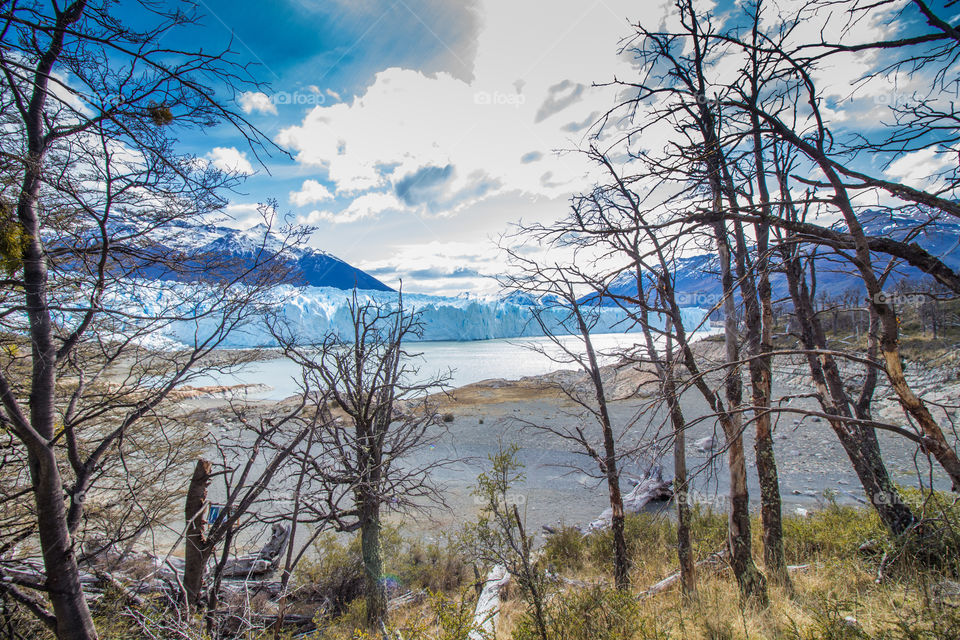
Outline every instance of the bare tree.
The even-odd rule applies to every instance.
[[[111,453],[121,450],[133,425],[156,416],[173,389],[194,377],[210,354],[234,330],[250,322],[279,272],[269,267],[276,252],[261,250],[243,266],[188,259],[169,242],[186,231],[177,222],[206,217],[225,204],[218,191],[235,183],[236,178],[172,150],[180,130],[231,123],[255,146],[264,139],[213,92],[245,84],[245,71],[219,54],[173,49],[160,43],[167,34],[196,20],[195,12],[139,4],[153,25],[136,30],[115,17],[114,6],[76,0],[69,3],[5,3],[0,11],[3,127],[4,209],[12,215],[3,221],[7,239],[7,275],[2,284],[2,329],[16,345],[0,379],[3,425],[14,435],[30,473],[38,537],[46,571],[42,583],[18,584],[3,581],[3,591],[29,608],[62,639],[98,637],[80,585],[76,541],[87,502]],[[178,330],[186,346],[170,354],[143,348],[144,341],[164,328]],[[143,277],[205,281],[177,287],[146,283]],[[49,614],[25,588],[45,593],[54,611]]]
[[[233,541],[253,523],[284,521],[289,515],[277,508],[276,491],[291,474],[287,468],[300,466],[296,456],[316,455],[316,452],[300,451],[302,443],[314,436],[328,418],[325,395],[305,392],[296,405],[270,415],[249,416],[249,412],[245,407],[233,406],[236,421],[240,426],[231,442],[221,437],[214,445],[218,458],[216,462],[202,458],[198,461],[190,483],[185,506],[185,562],[183,576],[184,599],[188,607],[195,609],[204,603],[210,612],[216,608],[221,580],[228,562]],[[222,501],[217,519],[207,524],[208,488],[215,478],[222,482]],[[222,546],[222,554],[214,566],[209,594],[201,604],[203,581],[207,567],[218,546]],[[279,559],[281,548],[274,557],[265,560]],[[256,572],[252,565],[249,571]]]
[[[330,392],[338,419],[316,437],[320,454],[310,463],[322,498],[303,505],[341,531],[359,531],[365,582],[366,618],[371,628],[381,628],[388,621],[380,539],[383,511],[426,507],[442,499],[430,480],[430,472],[444,464],[444,460],[426,460],[420,456],[442,434],[442,422],[428,394],[442,390],[447,378],[431,376],[420,377],[414,355],[406,350],[406,343],[422,335],[422,325],[417,311],[407,311],[400,293],[394,303],[362,300],[356,290],[348,306],[352,332],[348,335],[329,334],[318,350],[297,343],[288,332],[283,340],[285,353],[301,366],[311,386]]]
[[[624,533],[625,512],[620,480],[622,461],[636,452],[637,447],[631,447],[625,442],[632,423],[615,428],[608,405],[610,399],[592,336],[598,316],[597,300],[583,305],[580,298],[593,288],[580,277],[581,287],[577,290],[574,279],[582,275],[574,267],[544,266],[522,255],[516,248],[504,247],[516,272],[502,278],[502,284],[509,290],[526,294],[535,301],[529,308],[541,331],[559,351],[559,355],[549,355],[544,349],[539,351],[559,363],[575,365],[588,376],[590,392],[585,393],[575,386],[561,385],[561,391],[592,418],[599,428],[599,447],[596,437],[589,436],[581,425],[565,429],[535,422],[530,423],[531,427],[554,434],[573,445],[595,463],[607,486],[610,514],[610,525],[613,536],[613,562],[615,583],[618,589],[628,590],[630,565]],[[575,335],[577,339],[572,345],[564,339]],[[519,229],[515,236],[522,236],[525,230]]]

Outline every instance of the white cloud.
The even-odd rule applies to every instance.
[[[579,154],[557,155],[554,151],[576,148],[587,126],[614,103],[615,89],[591,87],[594,82],[611,79],[615,73],[629,78],[630,64],[617,56],[618,38],[630,32],[626,19],[639,13],[635,1],[617,0],[594,4],[558,3],[545,12],[539,4],[487,0],[479,13],[484,16],[470,81],[448,73],[431,74],[395,67],[380,71],[366,91],[347,102],[316,106],[298,126],[287,127],[277,137],[277,142],[295,152],[299,163],[314,170],[325,170],[338,195],[356,195],[393,189],[402,203],[401,209],[436,215],[453,214],[471,204],[506,192],[530,196],[563,197],[590,183],[588,164]],[[406,197],[397,186],[412,176],[432,176],[429,170],[450,168],[416,198]],[[338,219],[360,219],[346,211]],[[540,25],[531,32],[529,24]]]
[[[289,195],[289,201],[296,206],[301,207],[331,199],[333,198],[333,194],[322,184],[315,180],[309,179],[303,182],[300,191],[292,191]]]
[[[941,181],[938,174],[956,162],[956,153],[943,153],[931,147],[903,155],[891,164],[886,171],[886,175],[914,188],[925,189],[930,187]]]
[[[244,112],[249,114],[255,111],[259,113],[270,113],[274,115],[279,114],[271,98],[262,92],[243,92],[239,98],[239,103]]]
[[[245,153],[240,151],[233,147],[214,147],[205,157],[217,168],[227,173],[243,175],[249,175],[255,172]]]
[[[458,241],[433,241],[422,243],[394,246],[394,254],[389,259],[372,261],[360,261],[358,267],[393,285],[402,280],[405,289],[438,295],[456,295],[464,291],[485,294],[496,294],[499,290],[499,284],[490,275],[500,274],[506,271],[505,257],[492,245]]]
[[[248,228],[263,222],[261,211],[261,205],[256,203],[231,203],[224,208],[224,212],[229,219],[223,222],[229,226],[240,228]]]
[[[370,218],[374,218],[387,211],[402,211],[405,207],[393,194],[380,192],[371,192],[363,195],[353,200],[347,208],[339,212],[334,212],[322,210],[314,210],[301,221],[307,224],[315,224],[321,221],[326,221],[336,224],[348,223]]]

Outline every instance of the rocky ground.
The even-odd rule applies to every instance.
[[[491,379],[434,396],[441,412],[449,415],[439,442],[416,462],[438,462],[434,479],[443,489],[447,506],[407,524],[431,537],[472,517],[477,509],[471,491],[477,475],[502,444],[517,443],[527,478],[519,489],[531,526],[588,523],[604,509],[607,495],[594,462],[557,434],[581,427],[587,434],[598,434],[596,422],[576,401],[592,401],[594,391],[587,375],[569,370],[513,381]],[[862,494],[845,454],[824,419],[787,411],[774,419],[775,446],[786,510],[801,512],[816,508],[824,501],[824,492],[836,494],[838,501],[853,501]],[[659,401],[656,377],[649,369],[635,366],[611,365],[604,368],[604,382],[610,402],[610,411],[624,447],[633,453],[623,466],[627,479],[641,477],[651,464],[663,465],[665,477],[672,477],[672,445]],[[723,438],[702,397],[693,388],[682,395],[683,410],[689,425],[687,441],[696,499],[708,507],[722,509],[727,485],[722,448]],[[951,425],[960,406],[960,386],[955,367],[926,365],[907,367],[909,383],[929,402],[942,424]],[[786,409],[817,411],[820,407],[808,396],[814,389],[803,360],[780,357],[775,363],[774,394]],[[896,481],[912,485],[930,476],[930,466],[903,437],[880,431],[881,446]],[[183,390],[184,405],[207,410],[212,426],[226,433],[233,429],[232,418],[221,410],[227,401],[244,398],[249,389],[238,386]],[[908,426],[889,386],[882,380],[876,389],[876,418],[897,426]],[[697,344],[698,353],[707,362],[722,359],[722,342],[709,340]],[[849,365],[844,372],[853,390],[862,379],[862,367]],[[753,439],[749,427],[745,433],[748,454],[752,451]],[[751,489],[755,499],[760,490],[751,476]],[[255,401],[265,411],[276,403]]]

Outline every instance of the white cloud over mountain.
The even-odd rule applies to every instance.
[[[560,1],[547,4],[507,0],[479,0],[462,10],[464,23],[480,24],[470,42],[444,45],[452,62],[444,72],[390,65],[379,70],[365,88],[341,102],[339,94],[305,109],[297,122],[284,121],[274,139],[294,154],[298,173],[312,176],[288,196],[302,221],[323,226],[329,234],[368,233],[371,223],[390,228],[392,244],[378,252],[365,243],[354,261],[397,277],[406,275],[418,287],[452,294],[457,288],[490,287],[479,275],[492,272],[502,261],[485,252],[448,251],[449,247],[481,242],[503,230],[504,220],[557,218],[564,213],[566,198],[594,184],[595,170],[575,148],[584,148],[590,127],[627,94],[613,86],[596,86],[616,79],[631,81],[640,71],[629,52],[620,52],[638,20],[650,27],[677,28],[673,1],[661,0],[639,3],[632,0]],[[879,63],[878,53],[866,52],[814,71],[826,98],[821,109],[840,133],[851,122],[860,127],[878,127],[890,103],[910,90],[913,80],[882,75],[859,83],[856,100],[849,99],[854,84]],[[818,38],[869,42],[890,34],[897,5],[891,4],[887,18],[848,24],[823,12],[801,16],[791,36],[796,40]],[[920,154],[894,163],[887,174],[917,182],[943,159],[935,154]],[[654,149],[666,144],[673,131],[663,122],[630,142]],[[268,96],[246,93],[240,104],[246,112],[277,113]],[[743,60],[725,59],[711,70],[723,81],[739,72]],[[787,15],[805,5],[801,0],[780,0],[772,10]],[[609,123],[611,130],[626,130],[633,123],[621,113]],[[719,29],[733,5],[716,5],[715,23]],[[375,18],[380,2],[369,0],[356,7]],[[477,234],[478,216],[489,219],[487,230]],[[493,202],[508,212],[491,217]],[[463,229],[439,223],[456,220]],[[530,203],[551,201],[551,208]]]

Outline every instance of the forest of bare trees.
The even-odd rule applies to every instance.
[[[177,148],[182,135],[219,124],[236,129],[255,154],[284,153],[233,107],[239,92],[260,86],[229,51],[172,50],[161,41],[200,16],[141,2],[150,25],[137,30],[118,21],[110,4],[76,0],[67,4],[0,2],[0,301],[0,594],[9,638],[96,639],[105,593],[119,599],[139,638],[286,637],[287,608],[296,569],[326,533],[358,537],[357,571],[338,588],[363,600],[362,622],[371,633],[392,639],[384,534],[389,513],[418,514],[445,499],[430,475],[450,461],[430,452],[444,430],[439,404],[448,379],[418,375],[407,347],[423,330],[416,309],[353,298],[348,307],[353,334],[308,344],[276,314],[275,290],[288,276],[277,253],[304,243],[311,229],[288,224],[273,202],[260,207],[262,243],[241,262],[171,250],[191,223],[222,211],[239,178]],[[919,0],[747,0],[717,12],[694,0],[676,0],[663,23],[633,22],[617,53],[633,62],[634,76],[597,80],[621,98],[595,122],[577,152],[591,168],[596,182],[551,223],[522,224],[500,239],[513,270],[499,279],[505,290],[536,300],[533,321],[561,354],[554,359],[583,373],[586,385],[560,387],[561,397],[583,413],[575,426],[520,419],[525,437],[556,437],[586,461],[577,469],[602,485],[609,509],[577,537],[610,530],[606,574],[630,605],[667,587],[637,584],[627,515],[672,491],[676,525],[671,542],[684,606],[696,601],[702,563],[730,566],[743,607],[766,608],[774,591],[795,592],[785,545],[784,492],[774,444],[779,419],[813,418],[830,428],[885,534],[936,560],[941,531],[954,525],[925,506],[935,487],[960,491],[955,409],[917,389],[905,367],[906,308],[910,308],[910,333],[938,341],[955,327],[960,273],[920,243],[926,232],[959,217],[960,170],[954,157],[924,184],[901,182],[887,170],[893,162],[920,152],[957,156],[960,34],[951,10]],[[470,562],[475,583],[456,639],[488,637],[504,586],[512,578],[532,612],[529,638],[556,639],[550,595],[562,584],[586,590],[585,583],[549,569],[509,490],[523,475],[507,449],[479,479],[479,519],[465,528],[456,585]],[[268,325],[279,351],[300,370],[298,394],[265,413],[234,402],[220,417],[178,406],[180,388],[265,357],[263,350],[227,351],[228,337],[255,323]],[[697,562],[690,484],[707,466],[689,460],[689,430],[709,422],[718,429],[709,462],[725,474],[725,543]],[[610,384],[591,337],[601,307],[617,307],[641,338],[633,349],[617,353],[618,367],[650,374],[633,388]],[[875,64],[842,91],[850,112],[874,118],[877,92],[892,93],[879,134],[840,126],[831,71],[867,52]],[[880,432],[914,454],[921,499],[908,500],[881,450]],[[686,258],[707,253],[715,288],[706,293],[678,288]],[[231,576],[254,582],[280,604],[254,621],[253,605],[230,590]],[[778,386],[777,370],[802,368],[808,388]],[[625,470],[641,459],[651,471],[631,493]],[[825,270],[846,275],[842,292],[818,287]],[[190,339],[172,350],[155,340],[171,327]],[[912,222],[894,235],[869,231],[892,217]],[[672,485],[653,471],[658,455],[672,458]],[[691,294],[707,309],[696,326],[684,310]],[[626,422],[608,406],[629,400],[639,407]],[[554,249],[566,258],[548,263],[523,245]],[[713,318],[721,324],[709,350],[698,338]],[[328,606],[307,623],[348,608],[326,593]],[[862,39],[879,22],[891,22],[887,39]],[[896,400],[895,418],[878,410],[881,392]],[[691,415],[682,404],[694,396],[708,415]],[[900,277],[906,266],[926,274],[920,282]],[[30,624],[15,630],[8,609]],[[119,570],[137,562],[137,580]]]
[[[955,218],[956,163],[951,163],[924,188],[892,181],[883,169],[896,158],[925,149],[950,154],[956,133],[952,96],[956,86],[957,31],[925,3],[802,2],[788,7],[760,0],[740,5],[733,15],[710,12],[692,0],[677,1],[665,27],[640,24],[622,47],[642,71],[635,77],[614,80],[625,99],[597,122],[585,152],[601,175],[596,188],[574,199],[569,214],[554,224],[523,226],[519,235],[576,252],[569,267],[542,266],[514,260],[527,278],[540,282],[561,280],[625,310],[647,333],[647,346],[630,357],[639,366],[652,366],[661,380],[663,406],[674,409],[677,393],[701,393],[722,427],[730,481],[728,550],[743,597],[765,603],[767,582],[752,558],[743,432],[754,431],[754,464],[759,477],[764,570],[770,579],[790,584],[783,553],[781,498],[770,418],[791,410],[788,396],[771,397],[772,369],[778,359],[803,359],[808,367],[821,417],[830,424],[883,524],[897,536],[924,529],[921,515],[912,511],[891,479],[877,442],[877,429],[898,434],[957,489],[959,479],[954,424],[913,389],[904,374],[900,322],[894,300],[907,289],[919,299],[922,330],[937,333],[939,304],[960,292],[955,270],[912,240],[938,221]],[[891,92],[909,84],[911,91],[892,106],[882,135],[834,134],[828,104],[829,74],[821,71],[866,50],[879,50],[882,69],[869,71],[848,89],[851,101],[881,85]],[[699,327],[683,326],[682,295],[708,298],[723,323],[724,356],[719,364],[701,356],[688,337]],[[711,267],[722,286],[717,296],[676,290],[675,274],[682,271],[682,258],[706,250],[717,255]],[[921,34],[873,42],[857,41],[859,27],[889,15],[905,24],[918,18],[927,24]],[[877,385],[888,383],[903,410],[902,422],[889,423],[875,417],[872,407]],[[869,219],[905,215],[915,222],[902,239],[865,233]],[[818,291],[815,272],[825,264],[828,255],[831,269],[849,272],[852,292]],[[929,274],[929,282],[918,287],[897,279],[897,267],[906,263]],[[665,431],[674,433],[682,459],[684,415],[671,409]],[[844,326],[852,329],[860,340],[844,346],[831,339]],[[690,544],[681,526],[678,547],[686,574],[693,573],[683,557]],[[598,254],[611,266],[606,272],[581,266]],[[627,277],[633,288],[618,286]],[[690,575],[684,588],[695,589]]]

